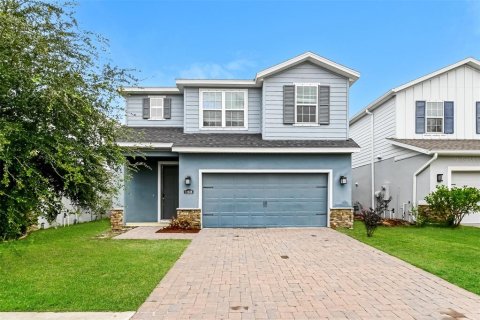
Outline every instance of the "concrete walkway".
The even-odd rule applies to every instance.
[[[3,320],[129,320],[133,316],[135,312],[0,312],[0,319]]]
[[[174,266],[137,312],[132,319],[337,319],[480,319],[480,297],[453,285],[439,278],[328,228],[310,229],[205,229],[201,231]]]
[[[114,239],[141,240],[156,240],[177,239],[192,239],[196,237],[199,233],[157,233],[155,232],[162,228],[158,226],[147,226],[143,227],[137,227],[115,237]]]

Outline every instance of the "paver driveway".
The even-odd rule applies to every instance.
[[[132,319],[466,319],[480,319],[480,297],[455,286],[439,278],[328,228],[309,229],[203,229]]]

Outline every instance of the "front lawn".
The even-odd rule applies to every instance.
[[[476,294],[480,294],[480,228],[460,226],[456,229],[429,226],[424,228],[412,227],[379,227],[371,238],[367,238],[364,223],[356,220],[353,230],[343,229],[338,230],[356,239],[397,257]]]
[[[109,229],[109,221],[102,221],[86,223],[64,228],[43,230],[35,232],[26,239],[12,242],[0,243],[0,311],[123,311],[136,310],[171,267],[189,244],[189,240],[160,240],[156,241],[99,239],[95,237]]]

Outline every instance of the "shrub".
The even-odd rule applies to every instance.
[[[415,207],[413,208],[412,209],[412,215],[414,216],[415,220],[415,225],[419,227],[422,227],[426,225],[429,221],[428,215],[426,214],[425,209],[426,208]]]
[[[443,224],[453,227],[457,227],[465,216],[471,213],[480,211],[480,190],[474,187],[467,187],[469,186],[447,188],[445,185],[439,185],[436,190],[425,197],[427,203],[430,211],[442,220]]]
[[[172,229],[176,229],[189,230],[198,229],[198,219],[196,215],[192,214],[183,214],[175,218],[173,218],[167,228]]]
[[[380,216],[376,211],[371,208],[370,209],[362,211],[363,219],[367,232],[367,237],[372,237],[374,232],[378,226],[381,221],[382,220]]]

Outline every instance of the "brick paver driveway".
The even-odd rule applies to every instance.
[[[480,319],[480,297],[457,287],[439,278],[328,228],[316,229],[204,229],[193,241],[183,255],[142,306],[133,319]]]

